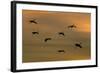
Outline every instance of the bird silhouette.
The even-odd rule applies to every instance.
[[[57,34],[64,36],[66,35],[62,32],[60,32]]]
[[[51,40],[51,38],[45,38],[44,41],[47,42],[49,40]]]
[[[32,32],[32,34],[39,34],[39,32]]]
[[[32,19],[34,20],[30,20],[30,23],[38,24],[36,21],[36,19]]]
[[[82,48],[82,47],[81,43],[75,43],[75,46],[81,48]]]
[[[58,50],[59,53],[65,53],[65,50]]]
[[[69,25],[68,28],[75,28],[77,27],[73,24],[71,25]]]

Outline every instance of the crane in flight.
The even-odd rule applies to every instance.
[[[74,24],[70,25],[69,24],[68,28],[76,28],[76,25]]]
[[[65,36],[64,32],[60,32],[57,34],[64,36]]]
[[[39,32],[32,32],[33,36],[35,34],[39,34]]]
[[[81,43],[75,43],[75,46],[81,48],[82,48],[82,47]]]
[[[38,24],[36,21],[36,19],[32,19],[31,21],[30,19],[30,23]]]
[[[47,42],[47,41],[53,39],[51,38],[45,38],[44,41]]]
[[[59,53],[65,53],[65,50],[58,50]]]

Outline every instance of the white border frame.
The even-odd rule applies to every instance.
[[[61,67],[69,67],[78,66],[93,65],[97,65],[95,64],[96,62],[95,63],[96,56],[96,46],[95,42],[96,44],[96,39],[93,39],[97,37],[95,36],[96,28],[95,30],[96,26],[96,19],[95,21],[96,17],[96,10],[91,8],[87,8],[75,7],[55,6],[42,5],[26,4],[16,4],[17,9],[16,10],[16,25],[17,31],[16,31],[17,33],[16,52],[17,55],[16,56],[17,64],[16,62],[17,68],[17,70],[28,69],[33,69],[46,68]],[[78,12],[87,13],[91,13],[91,60],[84,60],[74,61],[76,60],[72,61],[64,61],[48,62],[42,62],[26,63],[22,63],[22,9],[33,10],[41,10],[56,11],[71,12]]]

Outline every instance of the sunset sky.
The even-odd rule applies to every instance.
[[[69,60],[75,60],[90,59],[90,32],[91,20],[90,22],[91,15],[88,13],[84,13],[68,12],[64,12],[46,11],[28,10],[24,10],[22,11],[23,29],[23,62],[33,62],[48,61],[52,61]],[[74,43],[80,43],[81,41],[83,48],[79,48],[75,47]],[[69,29],[68,30],[68,26],[72,25],[73,23],[76,27],[77,28]],[[67,51],[63,54],[56,52],[60,49]],[[64,32],[65,36],[60,36],[59,37],[58,32]],[[44,42],[45,37],[46,38],[51,38],[53,39],[47,42]],[[38,24],[30,23],[31,22],[29,21],[33,19],[35,19],[35,20],[37,23]],[[35,34],[34,36],[32,33],[33,32],[39,32],[39,35]]]

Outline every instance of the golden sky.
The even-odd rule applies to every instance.
[[[62,12],[48,11],[30,10],[24,10],[22,11],[23,23],[23,62],[30,62],[47,61],[64,60],[77,60],[86,59],[90,59],[90,36],[91,16],[89,13],[85,13],[67,12]],[[81,42],[83,46],[84,47],[80,49],[75,47],[73,43],[80,42]],[[57,52],[58,49],[64,49],[67,53],[61,55],[60,53],[60,56]],[[44,40],[47,36],[48,37],[52,38],[52,40],[46,43],[45,44]],[[68,26],[73,24],[76,25],[76,28],[70,29],[68,29]],[[59,36],[57,33],[59,32],[63,32],[65,33],[65,37]],[[31,19],[35,19],[38,24],[31,23],[29,22]],[[39,32],[39,35],[32,35],[32,32],[35,31]]]

